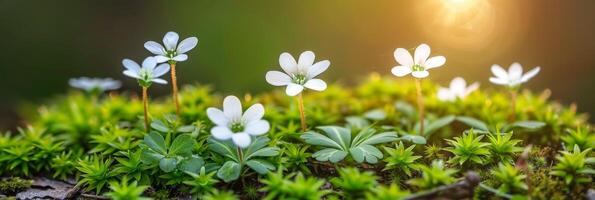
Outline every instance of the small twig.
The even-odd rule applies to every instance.
[[[479,186],[484,189],[495,194],[495,195],[499,196],[503,198],[510,199],[512,199],[512,195],[505,193],[493,188],[486,185],[482,183],[480,183]]]
[[[110,200],[111,198],[104,196],[95,195],[91,194],[83,193],[79,196],[82,196],[88,198],[99,199],[106,200]]]

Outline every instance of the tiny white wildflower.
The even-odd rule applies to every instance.
[[[211,107],[207,109],[207,117],[216,125],[211,129],[211,133],[215,139],[222,140],[227,140],[231,139],[235,145],[241,148],[245,148],[251,144],[251,136],[256,136],[264,134],[268,132],[270,127],[268,121],[262,119],[265,111],[262,104],[255,104],[250,107],[244,112],[242,110],[242,106],[240,100],[235,96],[228,96],[224,99],[223,106],[223,111],[217,108]]]
[[[116,90],[120,88],[121,86],[121,82],[117,80],[115,80],[111,78],[97,78],[82,77],[78,78],[71,78],[69,81],[69,85],[72,87],[84,90],[88,92],[97,91],[102,92],[112,90]]]
[[[176,32],[169,31],[171,32],[166,33],[163,39],[164,46],[156,42],[152,41],[147,41],[144,45],[145,48],[152,53],[155,54],[156,61],[159,63],[168,62],[179,62],[187,60],[188,57],[185,53],[193,49],[197,44],[199,40],[195,37],[190,37],[183,40],[178,44],[179,36]]]
[[[271,71],[267,72],[265,78],[268,83],[275,86],[287,86],[286,90],[286,94],[290,96],[295,96],[302,92],[306,88],[318,91],[322,91],[326,89],[327,85],[323,80],[314,78],[326,70],[330,66],[330,61],[325,60],[314,63],[315,55],[312,51],[306,51],[300,54],[297,63],[293,56],[286,52],[281,54],[279,58],[279,64],[285,73],[278,71]]]
[[[416,78],[423,78],[427,77],[430,73],[426,70],[439,67],[445,64],[446,60],[445,56],[436,56],[429,58],[430,54],[430,47],[426,44],[420,44],[415,50],[413,58],[407,49],[401,48],[397,48],[394,53],[395,60],[401,65],[392,68],[391,72],[396,76],[401,77],[411,74]]]
[[[124,75],[137,79],[138,79],[140,85],[144,87],[150,86],[152,82],[163,84],[167,84],[167,81],[160,78],[157,78],[168,72],[170,68],[169,64],[164,63],[157,66],[156,58],[152,57],[147,57],[142,63],[142,69],[135,61],[128,59],[124,59],[122,62],[123,66],[127,69],[123,71]]]
[[[495,64],[490,68],[495,77],[490,77],[490,82],[499,85],[506,85],[510,87],[515,87],[521,84],[526,82],[532,78],[539,73],[540,67],[538,66],[527,72],[528,73],[523,74],[523,69],[520,64],[515,62],[509,68],[506,72],[500,65]]]
[[[438,90],[437,96],[439,100],[446,101],[454,101],[458,98],[462,100],[463,99],[472,92],[478,89],[479,88],[479,84],[480,83],[476,82],[472,84],[467,87],[467,83],[464,79],[460,77],[455,77],[450,83],[450,84],[449,88],[441,87]]]

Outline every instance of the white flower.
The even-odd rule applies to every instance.
[[[155,57],[158,63],[166,62],[168,61],[179,62],[187,60],[188,57],[185,53],[191,50],[197,45],[198,41],[197,37],[190,37],[183,40],[178,44],[179,36],[177,33],[169,31],[171,32],[166,33],[163,39],[164,46],[158,43],[153,41],[149,41],[144,44],[144,46],[147,50],[156,55]]]
[[[523,69],[520,64],[515,62],[509,67],[508,72],[504,70],[501,66],[495,64],[490,68],[495,77],[490,77],[490,82],[500,85],[506,85],[510,87],[515,87],[521,84],[526,82],[539,73],[540,67],[538,66],[527,72],[528,73],[523,74]]]
[[[479,88],[479,84],[480,83],[476,82],[472,84],[467,87],[467,83],[464,79],[460,77],[456,77],[451,81],[450,86],[449,88],[440,87],[437,96],[439,100],[446,101],[454,101],[458,98],[463,99],[472,92],[478,89]]]
[[[402,77],[407,75],[411,73],[413,77],[419,78],[423,78],[427,77],[430,73],[426,70],[439,67],[445,64],[446,58],[443,56],[435,56],[428,59],[430,52],[430,47],[426,44],[420,44],[415,50],[413,58],[410,53],[406,49],[402,48],[397,48],[394,53],[395,60],[401,65],[393,67],[391,71],[395,76]]]
[[[115,80],[111,78],[97,78],[81,77],[79,78],[71,78],[69,81],[69,85],[72,87],[84,90],[88,92],[93,91],[98,91],[100,92],[119,89],[121,86],[121,82],[117,80]]]
[[[153,82],[161,84],[167,84],[167,81],[160,78],[158,78],[166,73],[170,70],[170,66],[166,63],[160,64],[158,67],[155,57],[147,57],[142,64],[142,69],[135,61],[128,59],[123,59],[122,63],[126,69],[123,73],[125,75],[139,80],[139,83],[144,87],[148,87]]]
[[[242,114],[242,106],[240,100],[235,96],[228,96],[224,99],[223,106],[223,110],[211,107],[207,109],[207,117],[216,125],[210,130],[213,137],[219,140],[227,140],[231,139],[235,145],[241,148],[245,148],[251,144],[251,136],[256,136],[264,134],[268,132],[270,127],[269,123],[265,120],[262,119],[265,111],[263,106],[260,104],[255,104],[250,107]]]
[[[304,51],[300,56],[297,63],[293,56],[285,52],[280,55],[279,60],[279,64],[285,73],[278,71],[270,71],[266,73],[266,81],[270,84],[276,86],[287,86],[286,91],[287,95],[294,96],[298,94],[304,90],[304,87],[310,89],[318,91],[322,91],[327,88],[327,84],[322,79],[315,79],[315,77],[325,71],[330,66],[330,61],[326,60],[314,63],[315,57],[314,53],[311,51]]]

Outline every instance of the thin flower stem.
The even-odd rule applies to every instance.
[[[424,100],[422,92],[421,81],[421,79],[416,79],[415,81],[417,96],[417,101],[419,113],[419,121],[420,125],[419,134],[422,135],[423,135],[424,131]]]
[[[142,87],[142,95],[144,110],[144,116],[145,130],[148,134],[149,130],[149,126],[148,109],[148,100],[147,87]]]
[[[303,102],[303,97],[301,92],[298,96],[298,103],[300,115],[301,123],[301,128],[304,133],[307,129],[305,115],[304,107]]]
[[[239,161],[241,165],[243,161],[243,152],[241,148],[239,147],[238,146],[236,150],[237,150],[238,159]]]
[[[516,90],[512,89],[510,93],[511,97],[511,109],[510,118],[511,122],[514,122],[516,119],[516,105],[517,95],[518,95]]]
[[[176,63],[170,63],[171,71],[172,90],[172,94],[176,110],[176,113],[179,118],[180,115],[180,109],[178,97],[177,76],[176,78]]]

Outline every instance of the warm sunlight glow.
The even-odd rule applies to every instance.
[[[419,3],[419,11],[420,20],[424,22],[424,28],[429,35],[441,42],[449,44],[456,45],[461,48],[472,49],[478,49],[487,45],[495,33],[496,20],[494,8],[490,2],[486,0],[426,0]]]

